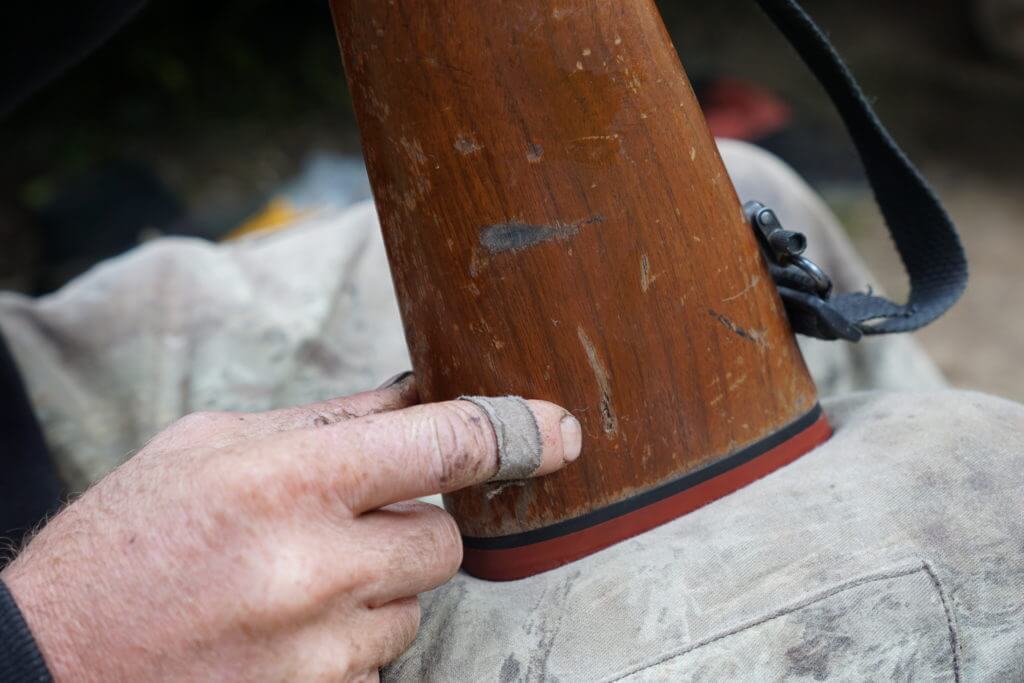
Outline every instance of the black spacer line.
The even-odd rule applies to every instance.
[[[462,536],[466,548],[485,550],[507,549],[530,545],[564,536],[616,518],[658,502],[716,477],[753,460],[801,433],[819,420],[823,412],[820,404],[816,404],[808,413],[763,439],[698,470],[644,492],[577,517],[540,528],[515,534],[492,537],[478,537]]]

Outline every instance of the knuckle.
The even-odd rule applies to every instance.
[[[289,477],[286,470],[282,471],[275,459],[257,456],[249,458],[239,454],[212,458],[210,462],[211,473],[208,478],[207,484],[212,488],[214,495],[229,506],[245,510],[250,514],[256,514],[273,511],[286,501]]]
[[[393,638],[395,645],[395,651],[399,653],[407,649],[414,641],[420,627],[422,615],[418,599],[410,598],[396,604],[393,623]]]
[[[229,430],[237,418],[237,413],[209,411],[204,411],[185,415],[174,422],[148,442],[144,450],[160,449],[172,447],[187,447],[205,443],[218,434]]]
[[[495,448],[493,431],[488,421],[474,405],[464,402],[453,402],[436,406],[427,424],[431,459],[435,476],[444,491],[465,481],[478,479],[497,457],[490,454]]]
[[[379,616],[373,619],[371,630],[359,641],[351,643],[352,647],[349,653],[348,670],[370,669],[372,671],[386,666],[395,660],[412,645],[416,638],[421,622],[421,611],[418,598],[410,597],[397,600],[377,608],[370,608]]]
[[[463,560],[463,547],[460,530],[453,517],[442,509],[434,507],[434,512],[431,513],[430,536],[432,556],[436,558],[442,572],[446,575],[454,575],[458,570]]]
[[[351,518],[351,508],[342,493],[345,488],[334,485],[339,481],[356,481],[361,474],[349,472],[349,466],[331,459],[314,457],[314,452],[309,448],[286,437],[269,439],[261,443],[232,447],[209,459],[209,471],[206,482],[214,497],[228,506],[239,508],[262,519],[302,513],[327,514],[334,520]]]
[[[324,427],[339,423],[352,418],[354,415],[339,407],[318,406],[316,407],[306,407],[299,409],[304,422],[309,426],[315,428]]]
[[[204,432],[211,429],[215,429],[223,426],[234,418],[234,414],[226,411],[201,411],[186,415],[174,423],[173,428],[180,431],[183,430]]]
[[[388,551],[390,574],[414,572],[421,582],[425,580],[437,586],[457,572],[462,562],[463,548],[459,530],[453,518],[445,510],[423,503],[423,510],[417,510],[416,520],[409,524],[399,538],[393,541]]]
[[[312,560],[317,553],[307,542],[285,541],[267,549],[256,558],[248,568],[248,573],[255,578],[250,585],[259,587],[256,599],[260,618],[264,623],[277,623],[285,619],[315,611],[332,598],[334,591],[331,570],[325,563]]]

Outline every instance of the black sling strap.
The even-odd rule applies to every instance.
[[[794,329],[801,334],[828,339],[859,339],[862,334],[870,335],[913,331],[934,321],[957,301],[965,289],[968,275],[966,259],[956,229],[934,192],[892,138],[871,107],[848,68],[825,35],[795,0],[757,0],[758,4],[781,31],[826,90],[840,114],[856,148],[881,211],[910,280],[910,294],[906,304],[899,304],[869,292],[835,294],[819,289],[805,271],[788,264],[774,264],[772,270]]]

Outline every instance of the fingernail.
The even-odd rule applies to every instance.
[[[566,414],[562,419],[560,423],[560,427],[563,451],[563,457],[566,462],[573,462],[578,458],[581,452],[582,442],[582,433],[581,426],[578,420],[570,414]]]
[[[391,388],[403,382],[413,375],[414,375],[414,372],[410,370],[398,374],[390,378],[377,388],[378,391]]]

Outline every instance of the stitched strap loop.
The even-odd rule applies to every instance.
[[[795,0],[757,0],[758,4],[784,35],[824,88],[841,116],[862,162],[876,200],[910,280],[910,293],[906,303],[900,304],[868,292],[836,294],[820,305],[807,301],[805,295],[789,296],[792,283],[778,282],[795,332],[827,339],[843,338],[855,340],[850,327],[865,335],[914,331],[930,323],[947,311],[960,297],[966,287],[968,276],[966,257],[954,225],[934,192],[892,138],[871,107],[850,71],[822,31]],[[828,320],[821,318],[822,310],[828,313]]]

